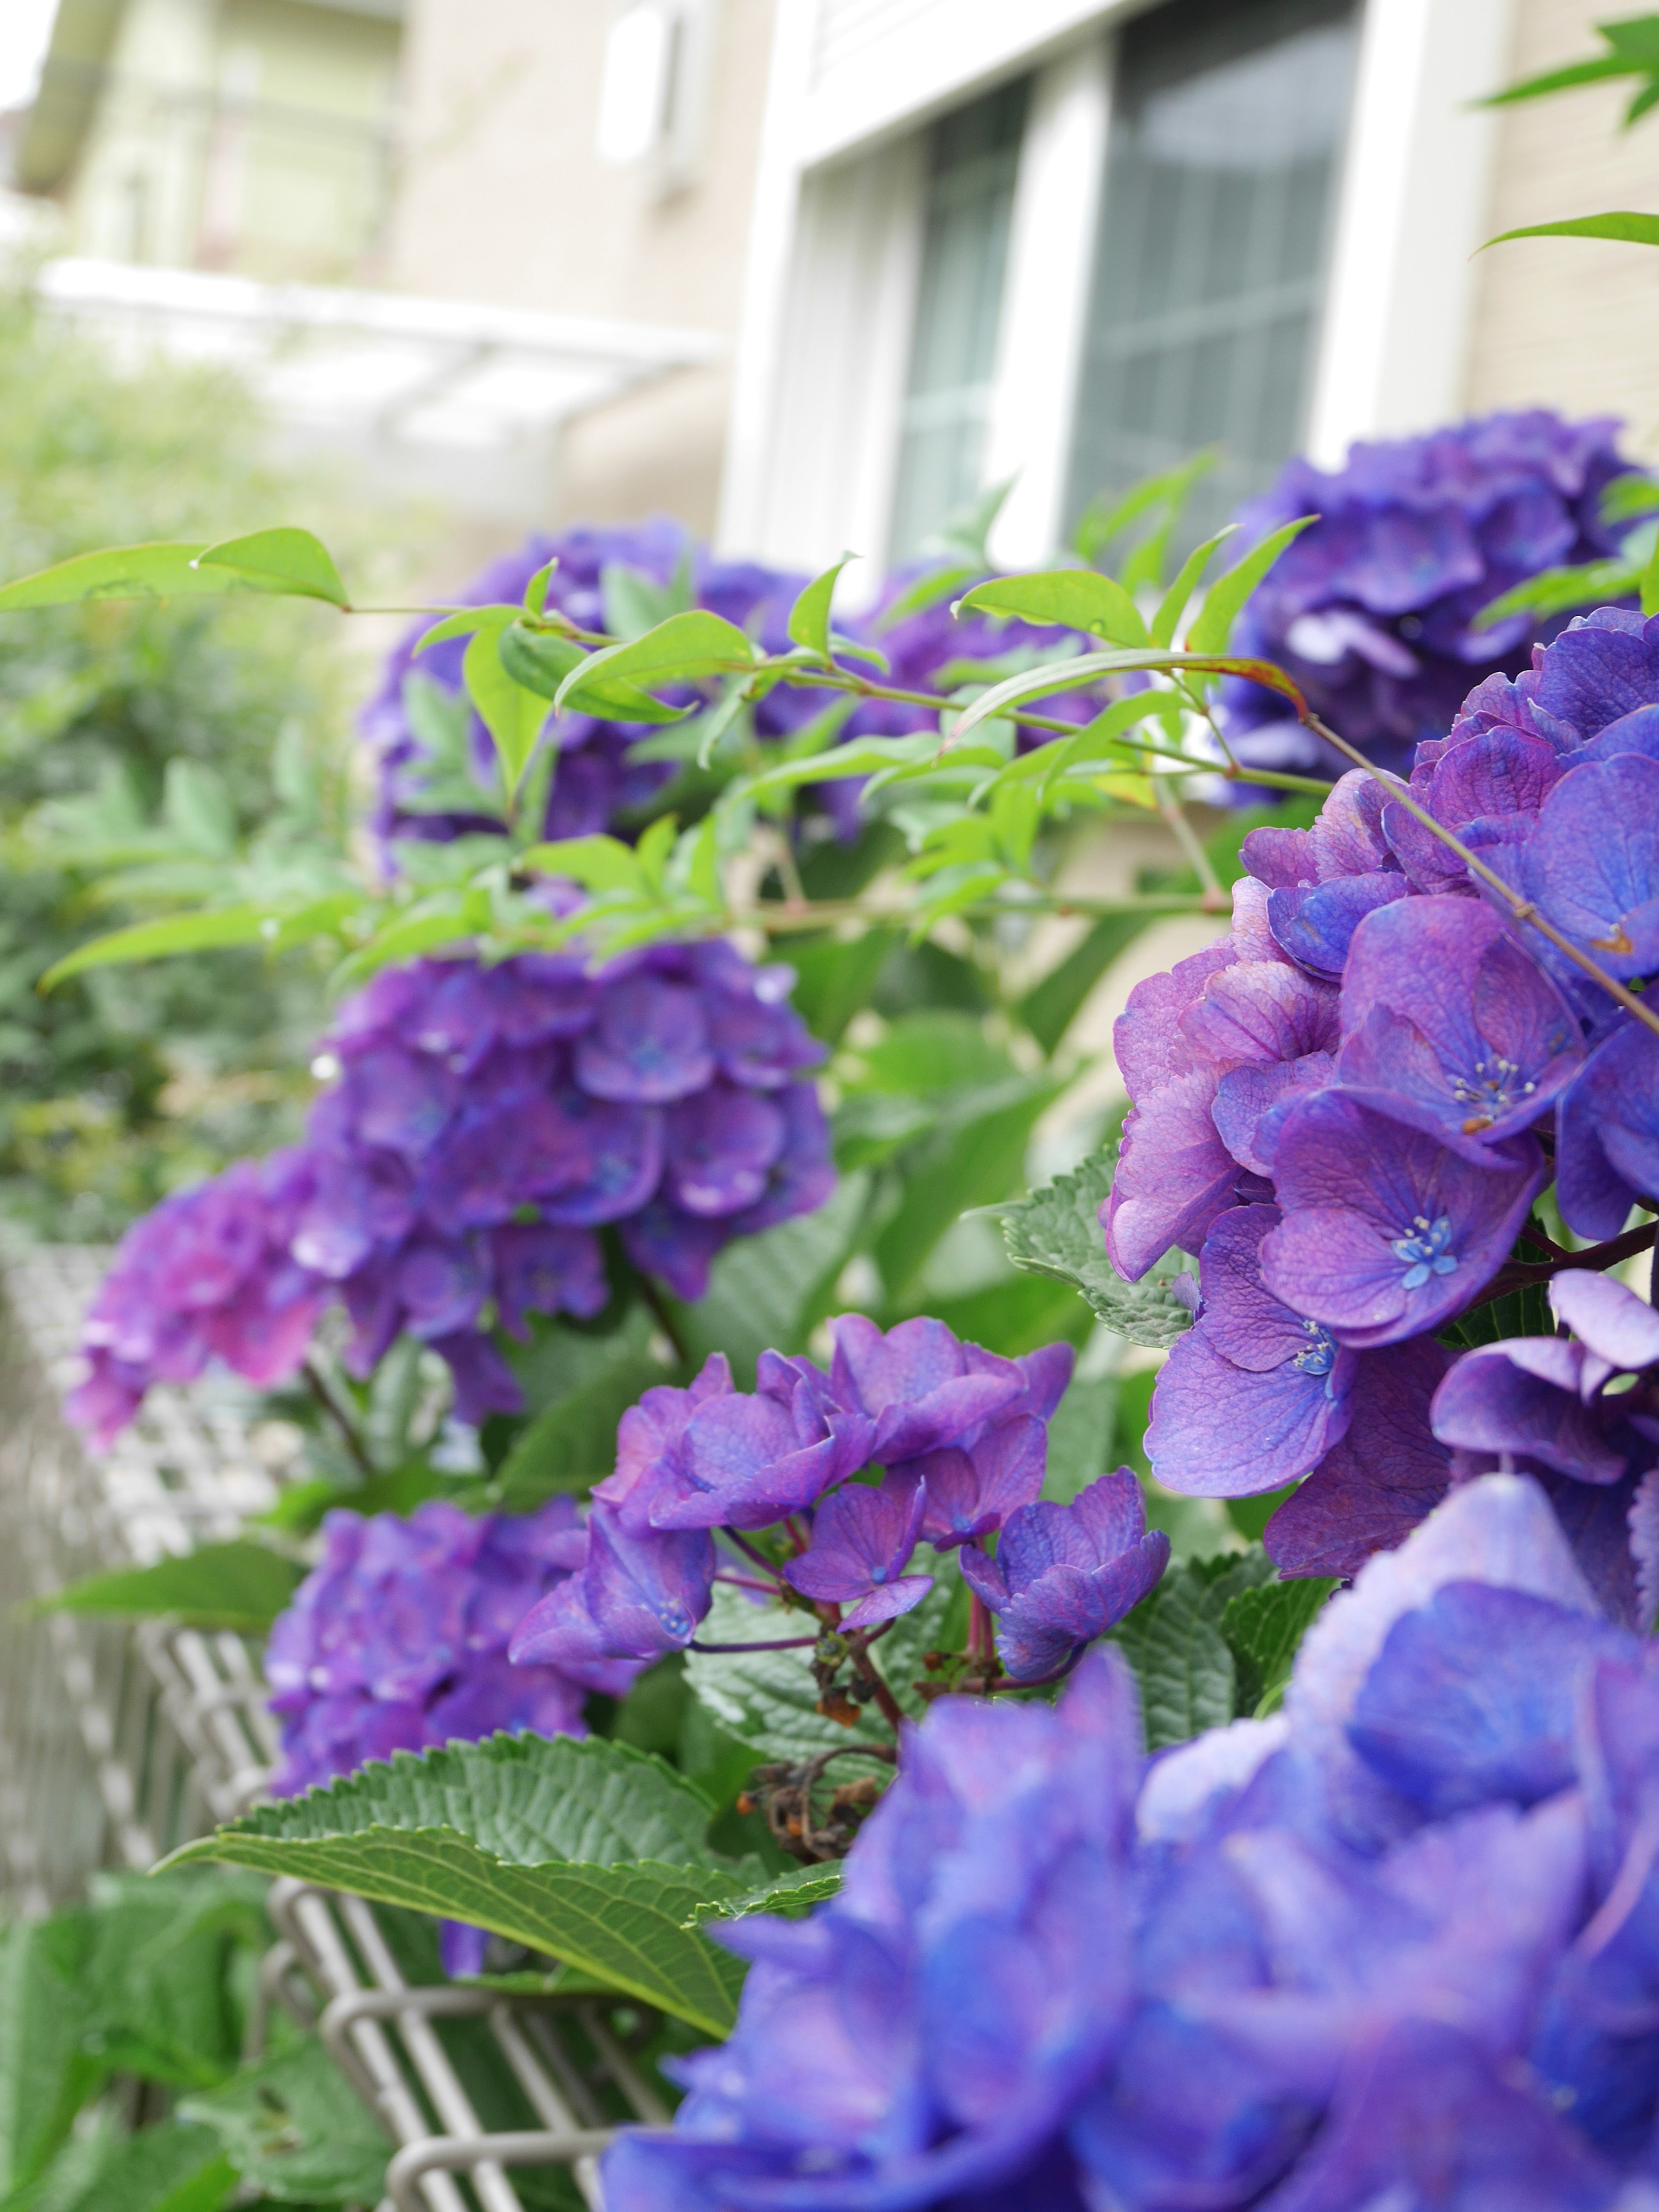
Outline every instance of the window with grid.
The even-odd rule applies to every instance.
[[[1202,488],[1188,526],[1194,538],[1269,480],[1304,433],[1340,160],[1350,105],[1357,27],[1354,0],[1169,0],[1126,27],[1118,50],[1108,161],[1069,489],[1073,516],[1101,491],[1115,492],[1206,446],[1221,445],[1225,459]]]
[[[1008,85],[941,119],[930,132],[927,207],[916,315],[902,414],[890,546],[895,562],[914,556],[931,530],[978,492],[994,374],[1015,179],[1027,105],[1026,83]]]

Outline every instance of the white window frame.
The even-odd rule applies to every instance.
[[[991,548],[1009,566],[1042,561],[1060,539],[1109,113],[1110,28],[1147,3],[1141,0],[889,0],[891,31],[866,41],[857,64],[814,82],[818,0],[779,0],[748,253],[718,536],[724,550],[815,568],[850,547],[868,556],[862,585],[872,592],[888,532],[920,250],[925,173],[921,134],[933,117],[1018,72],[1036,77],[1016,192],[984,481],[1020,471]],[[1363,0],[1360,51],[1310,412],[1309,451],[1329,465],[1354,438],[1423,430],[1460,413],[1473,293],[1469,256],[1482,237],[1495,143],[1493,119],[1466,104],[1502,80],[1515,0]]]

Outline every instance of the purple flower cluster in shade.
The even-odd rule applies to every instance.
[[[556,562],[545,604],[585,630],[605,630],[605,571],[623,568],[662,586],[689,568],[693,603],[750,630],[769,650],[787,650],[788,609],[805,580],[755,563],[718,562],[678,524],[660,516],[637,526],[610,528],[579,527],[556,536],[533,535],[520,550],[497,561],[458,592],[459,605],[519,604],[532,575],[550,561]],[[424,619],[409,631],[386,663],[380,687],[360,716],[360,731],[376,762],[379,784],[372,824],[379,836],[446,840],[465,832],[500,830],[495,802],[495,754],[489,732],[475,712],[470,719],[469,760],[480,788],[473,812],[430,810],[422,798],[431,772],[430,757],[411,722],[405,688],[410,675],[422,676],[459,698],[466,640],[450,640],[417,654],[416,648],[432,624]],[[648,805],[676,772],[673,762],[631,762],[630,747],[656,732],[654,725],[618,723],[571,713],[557,718],[558,760],[544,833],[553,840],[623,828],[627,816]],[[763,734],[778,735],[769,702],[761,702],[757,720]]]
[[[714,1354],[689,1389],[654,1388],[621,1421],[615,1470],[595,1487],[581,1570],[526,1617],[511,1645],[514,1657],[605,1688],[609,1669],[690,1646],[718,1577],[805,1598],[824,1621],[850,1631],[875,1629],[915,1607],[932,1588],[932,1577],[906,1571],[921,1540],[940,1552],[962,1546],[964,1573],[996,1613],[1004,1664],[1017,1680],[1048,1677],[1123,1616],[1157,1581],[1169,1557],[1167,1539],[1146,1531],[1139,1486],[1127,1472],[1104,1478],[1068,1508],[1042,1502],[1048,1419],[1070,1379],[1073,1352],[1061,1344],[1012,1360],[959,1341],[943,1322],[919,1316],[884,1334],[864,1316],[844,1315],[830,1324],[835,1349],[828,1373],[805,1358],[763,1352],[752,1394],[735,1390],[725,1356]],[[782,1524],[793,1553],[776,1573],[744,1534]],[[879,1481],[854,1480],[873,1465]]]
[[[1344,1575],[1412,1526],[1468,1463],[1452,1449],[1517,1454],[1513,1443],[1451,1435],[1431,1408],[1450,1358],[1435,1337],[1488,1291],[1553,1172],[1561,1218],[1575,1235],[1605,1242],[1659,1191],[1659,1037],[1509,909],[1401,802],[1408,795],[1618,982],[1641,984],[1659,972],[1659,620],[1607,609],[1571,624],[1519,678],[1480,684],[1446,737],[1422,745],[1407,785],[1354,771],[1334,786],[1312,830],[1261,828],[1247,836],[1229,939],[1135,988],[1115,1038],[1133,1104],[1103,1225],[1114,1267],[1137,1279],[1172,1246],[1199,1256],[1198,1317],[1159,1375],[1147,1443],[1155,1474],[1180,1492],[1237,1497],[1309,1478],[1268,1524],[1266,1543],[1285,1572]],[[1625,1458],[1544,1462],[1600,1590],[1622,1618],[1638,1619],[1632,1556],[1608,1536],[1659,1451],[1633,1441]]]
[[[401,1334],[431,1344],[450,1364],[462,1420],[520,1410],[519,1386],[489,1331],[524,1337],[530,1313],[593,1316],[609,1297],[599,1230],[613,1225],[630,1260],[689,1300],[703,1295],[711,1260],[726,1243],[822,1205],[834,1186],[826,1124],[808,1073],[823,1054],[787,1002],[788,970],[754,968],[722,941],[634,952],[591,973],[572,957],[524,954],[488,968],[473,960],[424,961],[384,972],[343,1006],[325,1044],[340,1077],[313,1109],[305,1144],[257,1168],[247,1164],[163,1206],[130,1231],[91,1310],[82,1344],[92,1371],[69,1401],[71,1416],[106,1439],[129,1420],[151,1382],[194,1376],[212,1354],[261,1387],[288,1378],[301,1362],[322,1305],[338,1298],[353,1324],[346,1364],[366,1375]]]
[[[768,653],[788,651],[788,611],[808,579],[752,562],[718,561],[676,523],[659,518],[629,528],[578,528],[557,536],[532,536],[520,550],[497,562],[459,591],[459,604],[518,604],[532,574],[555,559],[547,605],[586,630],[605,629],[605,569],[625,568],[661,586],[689,571],[693,601],[745,629]],[[476,811],[430,807],[422,796],[433,772],[430,756],[411,720],[406,684],[416,674],[459,698],[466,640],[452,640],[416,653],[427,621],[410,630],[386,662],[380,687],[360,716],[360,730],[377,764],[377,794],[372,824],[379,837],[436,840],[501,829],[491,796],[497,776],[494,745],[480,717],[471,717],[468,757],[479,789]],[[886,680],[897,689],[934,690],[957,663],[974,664],[1018,651],[1051,648],[1070,634],[978,614],[954,621],[949,604],[967,585],[905,614],[894,612],[922,572],[908,568],[890,580],[867,611],[836,617],[838,632],[881,651],[890,665]],[[544,833],[554,840],[601,831],[624,832],[674,776],[674,763],[629,759],[632,746],[659,732],[654,725],[617,723],[568,712],[555,723],[560,754]],[[778,686],[754,708],[755,732],[763,741],[792,735],[835,703],[837,694],[821,686]],[[842,738],[904,734],[929,726],[933,715],[918,705],[880,699],[860,702],[842,729]],[[859,829],[859,781],[817,787],[814,797],[844,837]],[[1083,694],[1045,703],[1044,713],[1085,720],[1093,708]]]
[[[528,1516],[469,1516],[448,1503],[428,1500],[407,1518],[336,1510],[324,1519],[322,1556],[272,1627],[264,1662],[270,1709],[281,1722],[281,1759],[270,1784],[275,1796],[290,1796],[392,1755],[512,1730],[583,1735],[586,1688],[550,1666],[512,1667],[506,1657],[509,1637],[525,1613],[571,1575],[586,1542],[574,1501],[560,1497]],[[443,1928],[444,1963],[452,1973],[482,1970],[483,1932],[451,1922]],[[620,1695],[639,1668],[614,1665],[605,1686]]]
[[[1288,463],[1271,490],[1237,517],[1251,543],[1300,515],[1321,518],[1294,542],[1251,598],[1234,633],[1234,650],[1268,659],[1291,672],[1321,717],[1389,768],[1404,768],[1418,742],[1444,735],[1473,682],[1492,672],[1513,672],[1535,639],[1553,632],[1523,613],[1483,629],[1474,627],[1479,610],[1515,586],[1554,566],[1590,561],[1614,551],[1617,534],[1599,519],[1603,488],[1631,467],[1615,450],[1616,422],[1567,422],[1544,410],[1478,419],[1416,438],[1354,445],[1341,469],[1328,473],[1297,458]],[[1275,695],[1234,678],[1224,689],[1224,728],[1238,756],[1261,767],[1322,767],[1328,757]]]
[[[672,2129],[624,2133],[605,2163],[611,2212],[1654,2212],[1659,2203],[1659,1678],[1653,1646],[1602,1613],[1544,1496],[1524,1475],[1476,1480],[1330,1602],[1305,1638],[1281,1713],[1239,1722],[1146,1762],[1133,1681],[1114,1653],[1087,1658],[1057,1706],[943,1700],[907,1738],[900,1774],[853,1846],[837,1897],[805,1919],[751,1918],[720,1929],[720,1941],[752,1963],[732,2040],[679,2063],[689,2093]]]

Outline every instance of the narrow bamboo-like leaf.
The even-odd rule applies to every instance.
[[[1188,629],[1185,642],[1189,653],[1224,653],[1234,622],[1249,598],[1292,541],[1320,518],[1311,514],[1296,519],[1269,535],[1239,562],[1216,579],[1206,592],[1200,611]]]
[[[446,616],[424,633],[414,649],[417,655],[433,646],[458,638],[472,636],[483,628],[502,629],[517,618],[521,610],[514,606],[496,604],[458,609]]]
[[[350,605],[344,584],[328,550],[313,533],[299,528],[282,526],[220,542],[203,550],[196,562],[198,569],[224,571],[246,580],[261,590],[319,599],[344,610]]]
[[[1545,72],[1485,97],[1476,104],[1491,106],[1518,103],[1621,76],[1640,73],[1640,64],[1611,53]]]
[[[1090,569],[1080,568],[994,578],[975,586],[954,604],[956,616],[975,611],[1015,617],[1040,627],[1058,625],[1097,635],[1114,644],[1136,648],[1150,642],[1145,622],[1126,589],[1114,579]]]
[[[643,891],[644,879],[635,851],[619,840],[599,834],[532,846],[519,857],[519,866],[531,871],[568,877],[592,890],[619,890]]]
[[[548,714],[546,698],[517,683],[504,666],[499,644],[504,632],[481,630],[469,642],[462,665],[465,690],[494,740],[508,797],[516,792]]]
[[[1212,554],[1236,532],[1239,526],[1231,523],[1194,549],[1183,563],[1161,602],[1150,627],[1151,642],[1166,647],[1171,644],[1180,619]]]
[[[90,600],[162,599],[181,596],[213,596],[276,588],[229,569],[198,568],[195,564],[206,548],[198,544],[159,542],[88,553],[19,580],[0,589],[0,611],[46,607]]]
[[[1132,1285],[1116,1275],[1106,1256],[1098,1214],[1110,1191],[1114,1166],[1111,1152],[1102,1152],[1024,1199],[997,1209],[1010,1261],[1021,1270],[1047,1274],[1073,1285],[1110,1328],[1133,1343],[1166,1349],[1191,1325],[1192,1311],[1170,1291],[1166,1279],[1151,1276]]]
[[[566,678],[589,657],[584,648],[574,641],[547,630],[534,630],[521,623],[512,623],[500,631],[498,648],[502,666],[514,683],[547,702],[554,699]]]
[[[756,657],[753,644],[740,629],[709,611],[698,609],[672,616],[640,638],[592,653],[563,679],[554,701],[557,708],[595,711],[589,702],[596,691],[608,692],[617,687],[647,694],[655,686],[700,682],[715,674],[753,668]]]
[[[257,1633],[266,1630],[289,1603],[303,1571],[269,1547],[243,1539],[200,1547],[192,1553],[164,1559],[148,1567],[107,1572],[76,1581],[40,1601],[40,1609],[138,1617],[174,1614],[187,1626]]]
[[[41,978],[39,988],[46,992],[75,974],[96,967],[127,963],[186,952],[258,943],[266,935],[269,916],[261,909],[248,905],[167,916],[137,924],[88,941],[55,963]]]
[[[465,1920],[553,1955],[717,2037],[730,2032],[742,1967],[685,1925],[701,1904],[751,1887],[742,1869],[709,1856],[702,1841],[710,1803],[661,1761],[606,1740],[501,1736],[367,1766],[339,1783],[258,1810],[176,1854],[172,1863],[213,1859],[297,1876],[390,1904]]]
[[[559,564],[556,558],[548,562],[535,571],[526,585],[523,597],[523,605],[528,612],[539,617],[544,611],[551,579]]]
[[[1507,231],[1485,241],[1480,252],[1497,244],[1527,238],[1567,237],[1635,244],[1650,246],[1659,246],[1659,215],[1626,210],[1518,228]]]
[[[1530,613],[1544,617],[1575,606],[1598,605],[1629,595],[1639,587],[1640,569],[1630,562],[1614,558],[1547,569],[1523,580],[1478,610],[1471,625],[1477,629],[1490,628],[1516,614]]]
[[[1306,701],[1291,678],[1273,664],[1258,659],[1197,651],[1174,652],[1149,648],[1084,654],[1066,662],[1024,672],[993,687],[965,708],[951,728],[951,744],[959,742],[980,724],[1010,714],[1029,701],[1064,690],[1074,690],[1097,678],[1139,671],[1235,674],[1271,689],[1289,699],[1299,715],[1306,711]]]
[[[845,553],[838,562],[812,580],[795,599],[788,618],[787,634],[791,641],[828,659],[830,656],[830,618],[834,591],[840,574],[854,556]]]
[[[731,680],[718,702],[700,719],[701,734],[696,757],[698,769],[706,770],[710,767],[726,735],[738,720],[747,702],[746,687],[741,679]]]

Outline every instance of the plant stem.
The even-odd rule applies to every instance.
[[[775,1571],[772,1563],[742,1533],[729,1526],[723,1526],[721,1532],[747,1557],[776,1581]]]
[[[307,1358],[301,1370],[307,1387],[315,1401],[335,1425],[351,1459],[365,1478],[373,1478],[378,1471],[354,1419],[314,1364]]]
[[[1170,779],[1155,775],[1151,781],[1159,811],[1198,877],[1201,888],[1200,903],[1206,911],[1230,912],[1231,901],[1221,884],[1208,856],[1187,817],[1181,802],[1164,787]]]
[[[1500,1270],[1479,1303],[1485,1305],[1498,1297],[1527,1286],[1545,1285],[1558,1274],[1572,1270],[1605,1271],[1654,1246],[1659,1237],[1659,1221],[1633,1229],[1619,1237],[1577,1252],[1565,1252],[1558,1258],[1538,1263],[1510,1261]]]
[[[897,1736],[904,1717],[890,1687],[869,1656],[868,1640],[866,1637],[856,1641],[852,1655],[854,1672],[861,1687],[868,1689],[884,1719]]]
[[[811,1647],[819,1638],[815,1635],[787,1639],[710,1644],[693,1639],[689,1647],[691,1650],[702,1654],[740,1654]]]
[[[652,1278],[642,1271],[637,1271],[637,1277],[642,1297],[659,1323],[682,1366],[690,1366],[690,1357],[681,1328],[667,1306],[659,1286]]]
[[[732,1586],[775,1597],[778,1594],[780,1586],[777,1582],[744,1575],[732,1570],[720,1569],[716,1571],[715,1579]]]
[[[1515,920],[1538,930],[1558,951],[1652,1031],[1659,1036],[1659,1014],[1610,975],[1540,915],[1537,909],[1409,794],[1403,785],[1376,767],[1365,756],[1308,710],[1300,717],[1305,726],[1385,787],[1392,799],[1459,857],[1466,869],[1503,898]]]

